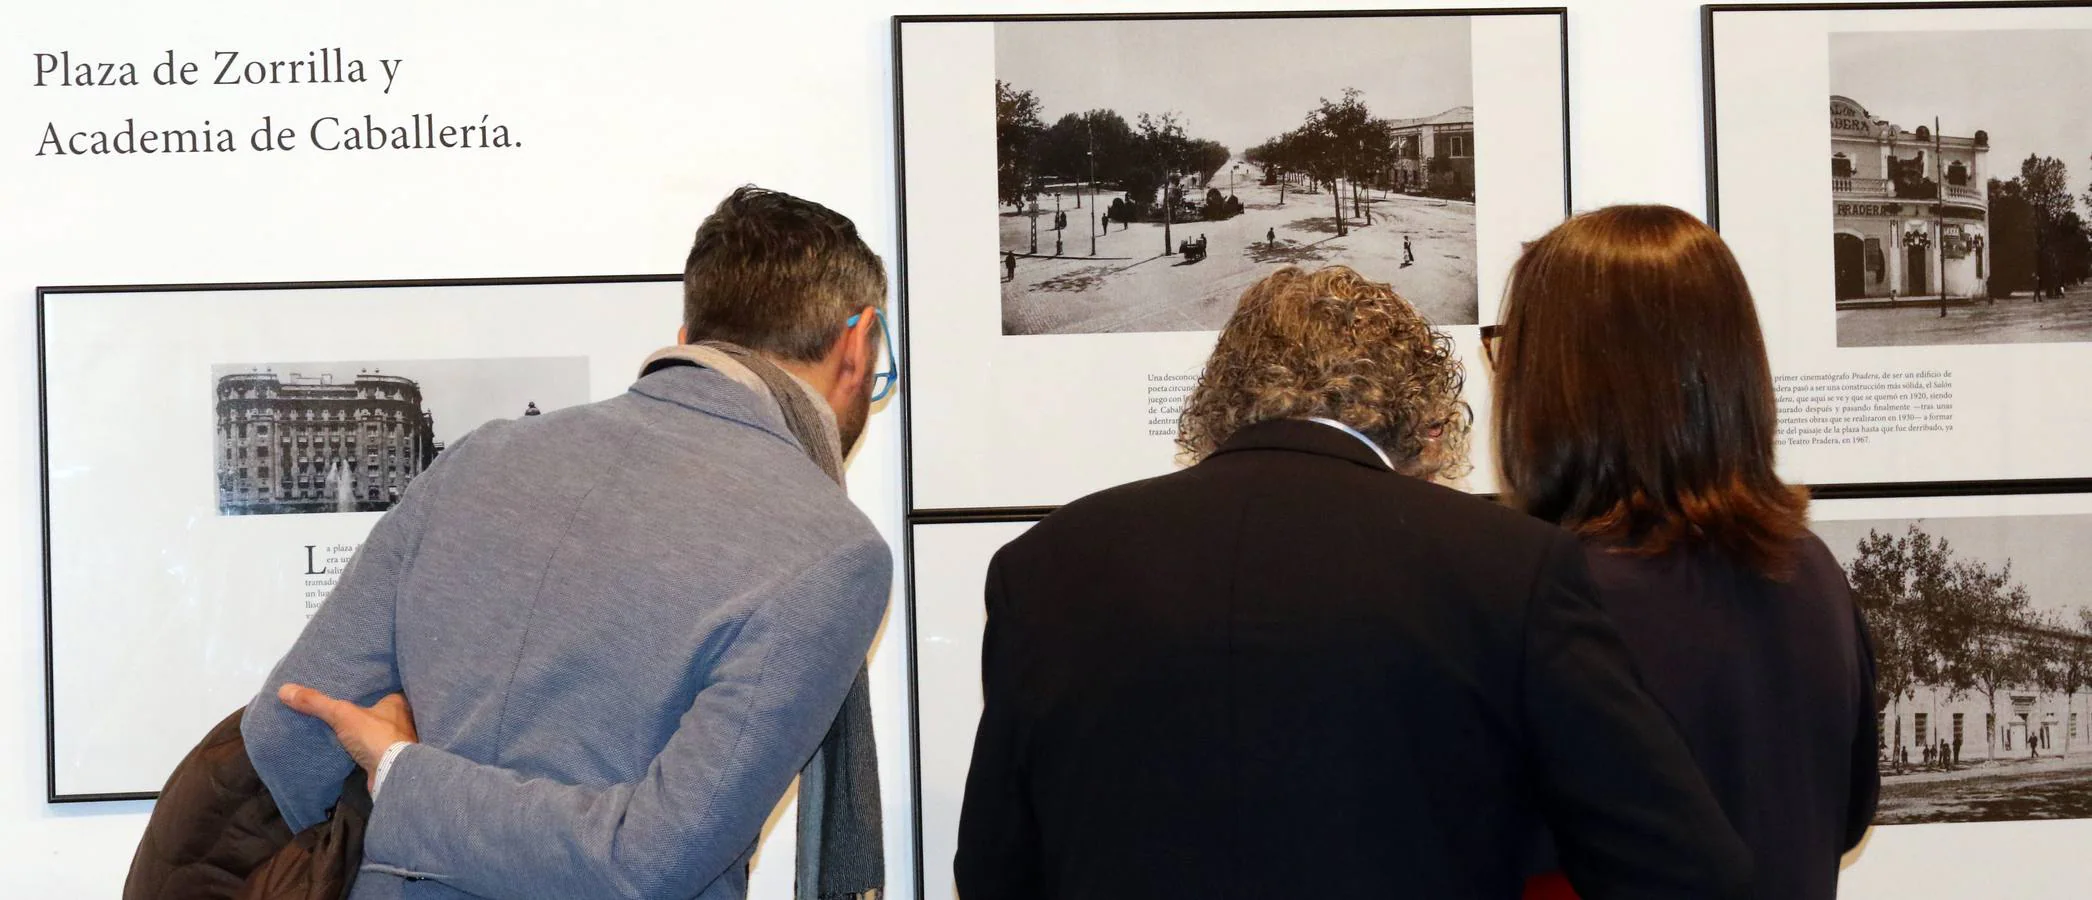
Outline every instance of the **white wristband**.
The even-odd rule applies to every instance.
[[[406,741],[397,741],[388,747],[382,755],[373,777],[371,796],[375,800],[393,764],[400,753],[411,744]]]

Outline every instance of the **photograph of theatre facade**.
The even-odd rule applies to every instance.
[[[2092,54],[2092,29],[2035,30],[1837,32],[1830,35],[1831,270],[1822,273],[1835,294],[1837,346],[1941,346],[2092,341],[2092,193],[2071,171],[2092,157],[2092,108],[2044,101],[2092,90],[2092,68],[2079,63]]]
[[[2092,537],[2092,515],[1817,522],[1814,527],[1844,566],[1873,638],[1877,660],[1878,755],[1884,782],[1877,824],[2092,818],[2092,611],[2077,599],[2091,566],[2073,542]]]
[[[1982,130],[1966,136],[1941,135],[1928,123],[1910,129],[1876,118],[1852,98],[1830,97],[1836,298],[1843,309],[1869,301],[1919,299],[1944,293],[1953,299],[1986,297],[1988,137]]]
[[[222,515],[384,511],[393,505],[410,481],[429,466],[443,447],[435,440],[433,416],[424,409],[421,386],[411,378],[373,372],[359,373],[351,383],[340,383],[328,375],[308,377],[262,371],[222,375],[217,381],[217,431],[219,508]]]

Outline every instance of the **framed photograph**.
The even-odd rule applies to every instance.
[[[1877,825],[2092,819],[2092,605],[2082,588],[2092,576],[2092,560],[2082,550],[2092,542],[2092,493],[1819,501],[1812,526],[1846,570],[1877,647],[1882,792]]]
[[[41,288],[38,295],[42,407],[49,800],[149,798],[207,728],[247,701],[329,592],[372,524],[453,442],[489,420],[535,417],[617,394],[634,382],[645,355],[671,342],[680,314],[679,277],[673,276],[560,280],[211,285]]]
[[[955,856],[965,784],[982,707],[981,664],[985,622],[984,595],[988,565],[997,551],[1029,529],[1034,520],[1026,519],[918,525],[909,529],[913,563],[911,583],[913,654],[916,684],[917,817],[921,897],[946,898],[957,896],[950,862]]]
[[[1503,277],[1521,244],[1561,220],[1568,206],[1565,17],[1560,10],[1451,10],[1105,16],[898,17],[895,28],[909,401],[911,507],[915,512],[1050,507],[1103,487],[1169,471],[1175,465],[1176,414],[1243,289],[1280,267],[1345,265],[1392,286],[1453,338],[1473,369],[1479,359],[1478,323],[1494,320]],[[1494,477],[1480,466],[1465,487],[1492,491]]]
[[[2070,479],[2092,476],[2092,462],[2076,448],[2092,434],[2092,394],[2070,387],[2092,362],[2092,112],[2063,101],[2092,91],[2092,5],[2059,3],[1707,6],[1705,18],[1710,215],[1740,259],[1759,303],[1780,396],[1782,467],[1788,478],[1819,485]]]

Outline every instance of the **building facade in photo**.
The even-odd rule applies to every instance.
[[[1395,164],[1391,173],[1392,189],[1408,193],[1429,193],[1440,196],[1457,196],[1472,200],[1475,183],[1474,150],[1474,111],[1472,106],[1461,106],[1427,117],[1394,120],[1392,129]]]
[[[1978,688],[1956,689],[1920,684],[1901,697],[1891,697],[1879,710],[1879,754],[1884,764],[1919,766],[1931,761],[1927,747],[1936,755],[1943,740],[1952,761],[1965,764],[1996,760],[2014,760],[2092,753],[2092,692],[2061,682],[2065,657],[2092,658],[2092,636],[2073,632],[2019,627],[1995,630],[1983,638],[2028,653],[2027,661],[2055,667],[2049,685],[2032,672],[1990,694]]]
[[[410,482],[431,464],[442,446],[434,439],[432,416],[424,408],[420,386],[413,379],[371,371],[358,374],[352,382],[338,383],[326,375],[314,377],[260,371],[221,376],[217,383],[216,453],[220,512],[225,515],[377,511],[391,508]]]
[[[1871,115],[1858,103],[1844,96],[1830,97],[1835,295],[1839,302],[1933,296],[1976,298],[1988,295],[1988,136],[1980,129],[1969,136],[1936,135],[1929,123],[1910,130]]]

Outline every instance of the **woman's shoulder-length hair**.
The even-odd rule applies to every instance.
[[[1704,546],[1770,578],[1786,578],[1794,569],[1798,540],[1806,532],[1807,495],[1775,475],[1776,401],[1765,345],[1748,285],[1731,251],[1713,230],[1686,212],[1662,206],[1619,206],[1577,216],[1528,245],[1511,272],[1498,345],[1494,403],[1498,464],[1512,503],[1618,551],[1645,556]]]

